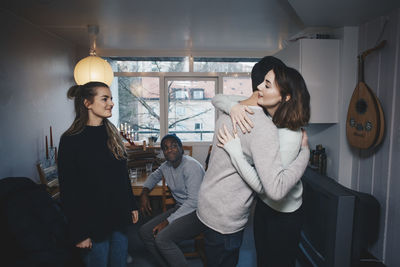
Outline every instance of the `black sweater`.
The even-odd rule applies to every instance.
[[[67,136],[63,135],[59,143],[58,165],[61,201],[69,226],[71,242],[75,244],[88,238],[98,241],[102,241],[113,231],[122,229],[132,223],[131,211],[137,209],[129,179],[125,160],[117,160],[106,145],[108,136],[104,125],[95,127],[88,126],[79,134]]]

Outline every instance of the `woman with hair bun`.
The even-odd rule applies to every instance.
[[[86,266],[126,266],[128,246],[127,229],[129,225],[138,221],[138,209],[134,199],[126,165],[126,152],[118,131],[108,118],[112,116],[112,109],[114,105],[109,87],[105,84],[100,82],[90,82],[83,85],[72,86],[67,93],[68,98],[74,99],[74,103],[76,116],[72,124],[66,132],[62,135],[59,146],[58,164],[61,202],[68,221],[70,239],[73,245],[81,249],[83,260]]]

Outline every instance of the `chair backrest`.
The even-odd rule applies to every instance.
[[[183,145],[182,147],[184,151],[185,154],[191,156],[192,156],[193,148],[192,146]]]
[[[58,174],[57,165],[53,165],[49,167],[45,168],[44,169],[42,164],[38,163],[36,166],[39,176],[41,184],[46,185],[47,190],[51,195],[54,198],[58,198],[59,194],[59,187]]]
[[[164,175],[162,178],[162,209],[164,213],[167,209],[167,206],[170,205],[174,205],[175,203],[175,201],[171,193],[171,192],[166,183],[165,180]]]
[[[47,181],[43,170],[40,164],[38,164],[40,163],[36,164],[37,170],[39,175],[40,181],[42,184],[47,185]]]

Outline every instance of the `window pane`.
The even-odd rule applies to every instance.
[[[223,80],[223,94],[236,95],[251,96],[252,92],[252,88],[251,79],[250,77],[224,77]]]
[[[121,57],[114,57],[112,58],[107,58],[107,59],[111,65],[114,72],[189,72],[189,61],[188,57],[184,57],[152,58],[143,58]]]
[[[151,136],[160,136],[160,102],[159,77],[118,77],[119,107],[119,125],[122,123],[127,123],[131,128],[136,140],[148,140],[147,138]]]
[[[250,72],[255,64],[260,59],[256,59],[250,58],[252,59],[234,58],[194,58],[194,72]]]
[[[200,90],[195,90],[193,93],[193,99],[203,99],[204,97],[204,91]]]
[[[216,84],[215,80],[203,80],[197,79],[195,80],[190,79],[186,80],[168,80],[167,84],[168,88],[168,133],[175,133],[184,141],[212,141],[214,130],[214,108],[211,103],[211,99],[215,94],[215,90]]]

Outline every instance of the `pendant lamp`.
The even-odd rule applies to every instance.
[[[89,25],[88,29],[90,40],[90,47],[89,56],[85,58],[80,60],[76,65],[74,69],[74,77],[77,84],[81,85],[91,81],[97,81],[102,82],[110,86],[114,77],[113,71],[110,65],[107,61],[96,55],[96,40],[99,29],[97,25]]]

